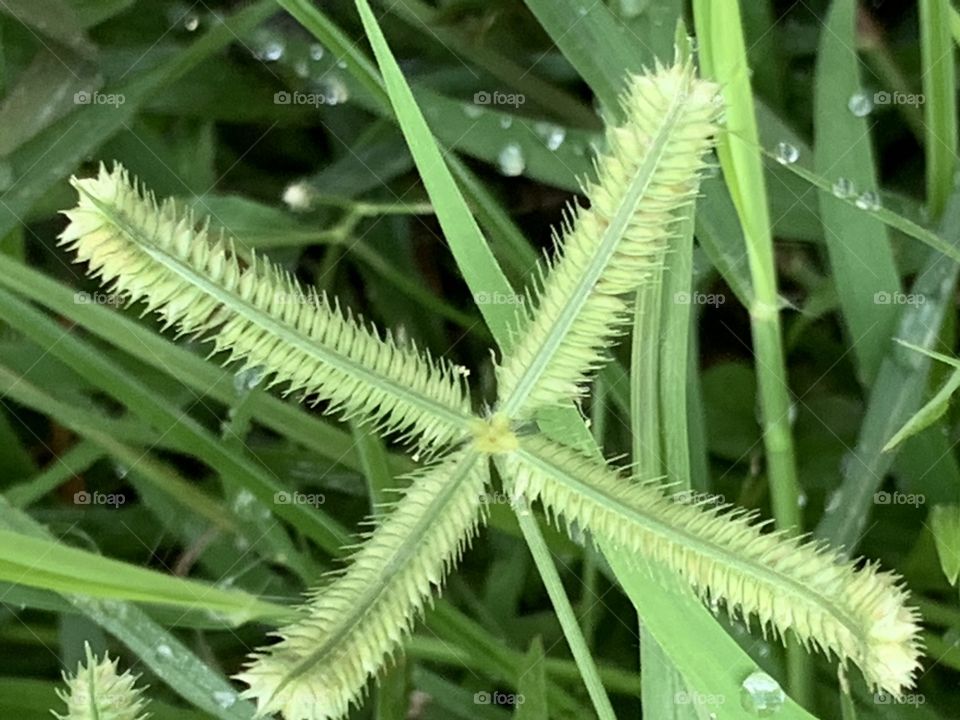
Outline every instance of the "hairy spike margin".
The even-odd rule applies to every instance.
[[[281,711],[287,720],[326,720],[345,716],[352,704],[359,704],[369,678],[374,677],[409,632],[435,587],[439,588],[449,567],[458,560],[482,517],[482,494],[489,480],[489,464],[486,457],[470,449],[454,454],[413,476],[413,481],[401,499],[351,558],[348,568],[327,587],[320,589],[303,608],[304,618],[274,633],[282,640],[257,652],[237,678],[249,686],[243,696],[256,700],[260,716]]]
[[[195,230],[194,219],[169,200],[160,205],[117,165],[111,172],[102,166],[96,178],[70,180],[80,195],[77,207],[64,212],[70,221],[59,242],[77,253],[77,261],[88,261],[90,272],[135,302],[144,299],[147,307],[184,333],[207,337],[215,342],[215,351],[229,350],[231,360],[242,360],[247,367],[261,366],[289,391],[330,401],[329,411],[346,417],[373,420],[384,431],[395,432],[417,441],[426,453],[469,435],[470,406],[463,373],[450,364],[398,344],[390,334],[382,335],[314,290],[307,293],[291,275],[255,253],[247,261],[239,256],[231,240],[213,239],[206,228]]]
[[[88,643],[84,644],[86,663],[80,662],[74,675],[63,674],[63,679],[67,686],[65,690],[60,688],[56,691],[59,698],[67,704],[67,711],[65,715],[52,712],[60,720],[146,720],[149,714],[144,712],[146,705],[142,689],[134,687],[139,676],[127,672],[119,673],[119,659],[111,660],[108,654],[98,661]]]
[[[581,394],[587,378],[604,361],[606,347],[621,333],[628,318],[629,302],[626,294],[640,286],[661,265],[682,210],[695,199],[705,155],[712,143],[721,109],[717,85],[697,78],[690,62],[632,77],[622,103],[628,120],[607,132],[608,150],[597,162],[597,178],[583,189],[592,206],[573,210],[573,217],[564,223],[563,241],[556,240],[555,257],[547,262],[550,272],[536,295],[536,310],[523,309],[517,313],[521,330],[516,346],[497,369],[501,409],[512,418],[529,416],[539,407],[553,405]]]
[[[502,457],[512,478],[512,491],[541,501],[550,515],[563,519],[677,572],[703,595],[725,600],[731,613],[758,617],[764,629],[783,636],[789,629],[805,644],[858,665],[870,686],[897,695],[910,686],[920,665],[918,611],[907,606],[908,596],[897,576],[869,564],[861,568],[824,545],[781,533],[763,533],[753,514],[718,506],[713,507],[676,501],[657,483],[635,484],[608,466],[539,436],[523,437],[518,450]]]

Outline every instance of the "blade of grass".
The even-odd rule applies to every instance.
[[[893,296],[902,290],[885,226],[875,218],[861,214],[856,207],[839,201],[833,192],[820,191],[820,208],[832,273],[857,363],[858,375],[863,385],[869,387],[874,381],[896,322],[897,304],[878,302],[878,297]],[[867,121],[851,112],[848,107],[849,99],[862,91],[858,56],[855,50],[856,34],[855,24],[856,4],[853,0],[834,0],[826,20],[817,61],[815,90],[816,126],[816,170],[822,176],[834,176],[848,180],[862,193],[877,193],[875,165]]]
[[[50,463],[48,467],[30,479],[6,489],[4,493],[11,505],[18,508],[24,508],[35,502],[65,482],[84,471],[105,454],[95,443],[85,440],[76,444],[65,453]]]
[[[958,138],[956,99],[956,74],[950,30],[951,4],[946,0],[919,0],[921,43],[922,84],[924,96],[925,151],[927,184],[927,202],[932,217],[940,217],[953,186]]]
[[[221,588],[194,580],[185,579],[143,568],[49,540],[34,538],[12,531],[0,529],[0,578],[7,581],[55,591],[65,595],[80,595],[125,601],[141,602],[204,610],[229,617],[237,625],[256,620],[282,621],[292,616],[289,608],[264,601],[241,590]]]
[[[743,229],[753,288],[755,294],[749,307],[769,484],[775,521],[779,528],[798,531],[801,525],[797,472],[790,418],[791,403],[780,318],[780,307],[768,202],[761,155],[754,147],[760,143],[738,0],[694,0],[694,17],[700,44],[700,57],[705,74],[721,83],[726,103],[728,135],[721,137],[718,149],[721,165]],[[788,643],[788,674],[791,693],[802,705],[809,706],[812,700],[813,680],[808,656],[797,643]]]

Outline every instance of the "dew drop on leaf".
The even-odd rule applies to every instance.
[[[744,680],[741,686],[741,705],[748,712],[757,717],[771,717],[781,709],[785,700],[785,693],[777,681],[767,674],[761,671],[755,671]]]
[[[776,158],[778,162],[784,165],[789,165],[795,163],[799,158],[800,152],[793,144],[786,142],[781,142],[777,144],[776,153]]]
[[[880,209],[881,205],[879,195],[875,192],[871,191],[867,191],[858,196],[856,202],[856,206],[861,209],[874,211]]]
[[[862,90],[853,94],[848,101],[848,108],[851,113],[857,117],[865,117],[872,112],[874,105],[872,97]]]
[[[189,32],[193,32],[197,30],[200,24],[200,17],[196,13],[190,12],[184,19],[184,28]]]
[[[842,199],[849,198],[857,192],[852,181],[846,178],[841,177],[833,183],[832,192],[835,197]]]
[[[220,708],[225,709],[232,707],[236,703],[237,697],[236,693],[229,691],[218,691],[213,694],[214,700]]]
[[[259,366],[255,366],[242,370],[234,375],[234,387],[237,393],[242,394],[253,389],[263,380],[264,374],[263,368]]]
[[[521,148],[516,143],[510,143],[501,150],[498,156],[498,165],[501,173],[506,176],[511,177],[515,177],[521,175],[525,169],[525,160]]]
[[[160,657],[166,659],[171,659],[173,656],[173,652],[170,646],[166,644],[161,644],[156,647],[156,654]]]
[[[502,128],[507,129],[511,127],[513,120],[510,115],[504,115],[499,118],[499,123]]]
[[[477,119],[482,115],[483,111],[481,108],[474,104],[466,103],[463,107],[464,113],[468,118],[473,119]]]
[[[266,62],[274,62],[279,60],[283,57],[285,49],[283,38],[273,31],[267,30],[263,30],[253,39],[253,52],[256,58]]]
[[[546,141],[547,148],[552,151],[558,150],[564,141],[566,134],[564,128],[559,127],[552,128],[547,136]]]
[[[322,45],[318,43],[310,44],[309,50],[309,54],[311,59],[315,61],[321,60],[324,56],[324,49]]]

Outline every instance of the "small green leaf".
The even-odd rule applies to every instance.
[[[930,524],[934,537],[943,572],[951,584],[955,586],[960,575],[960,505],[937,505],[930,512]]]

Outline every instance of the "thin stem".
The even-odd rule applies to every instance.
[[[526,500],[521,498],[516,509],[516,514],[519,524],[555,610],[563,631],[600,720],[615,720],[613,709],[602,683],[599,672],[579,626],[572,606],[567,596],[547,545]]]

